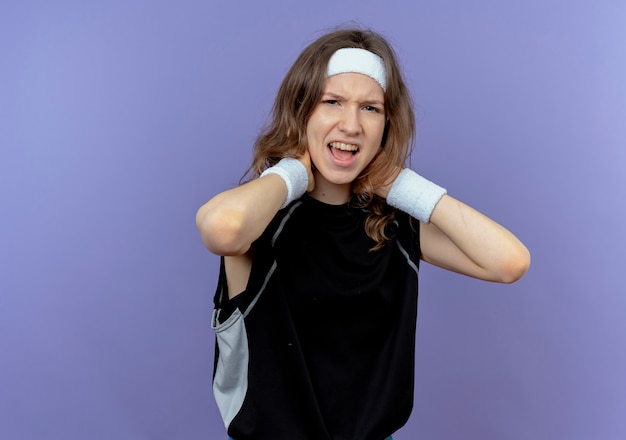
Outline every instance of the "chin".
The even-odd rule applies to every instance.
[[[341,185],[347,184],[352,182],[358,177],[358,173],[351,171],[338,171],[334,170],[327,173],[321,175],[330,183]]]

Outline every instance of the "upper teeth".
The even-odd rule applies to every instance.
[[[356,151],[358,150],[358,146],[352,144],[348,144],[340,142],[332,142],[331,141],[330,146],[337,149],[347,151]]]

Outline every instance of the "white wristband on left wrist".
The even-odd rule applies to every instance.
[[[421,176],[409,168],[404,168],[394,181],[387,197],[388,204],[405,212],[424,223],[429,223],[432,212],[439,201],[447,192],[447,190]]]

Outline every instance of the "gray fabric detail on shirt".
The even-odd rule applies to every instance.
[[[285,224],[289,219],[291,216],[293,212],[293,211],[303,202],[299,201],[298,202],[293,204],[293,205],[285,216],[281,221],[280,225],[279,226],[272,237],[271,243],[273,247],[274,245],[276,240],[281,233]]]
[[[219,309],[214,309],[211,326],[215,332],[219,351],[213,383],[213,390],[216,402],[226,429],[230,424],[242,407],[248,388],[248,375],[249,353],[248,339],[244,319],[251,311],[265,289],[278,264],[274,261],[264,280],[263,284],[244,312],[237,308],[223,323],[219,322]],[[302,202],[298,202],[292,206],[272,238],[273,245],[291,214]]]
[[[248,373],[249,356],[248,339],[243,317],[240,310],[236,309],[228,319],[222,323],[217,322],[216,312],[214,312],[211,325],[215,332],[220,353],[217,362],[213,385],[214,396],[224,424],[227,429],[233,419],[241,408],[248,389]]]
[[[411,259],[409,255],[402,245],[401,245],[399,241],[398,240],[397,245],[400,251],[406,259],[409,266],[413,269],[417,276],[418,274],[419,276],[419,270],[417,266]]]
[[[274,260],[273,264],[267,274],[261,287],[256,295],[250,303],[248,307],[243,314],[244,319],[248,315],[254,306],[265,289],[277,266],[277,262]]]

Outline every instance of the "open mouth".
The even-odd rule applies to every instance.
[[[360,148],[356,145],[352,144],[348,144],[341,142],[332,142],[327,145],[333,157],[339,160],[348,160],[354,157],[358,152]]]

